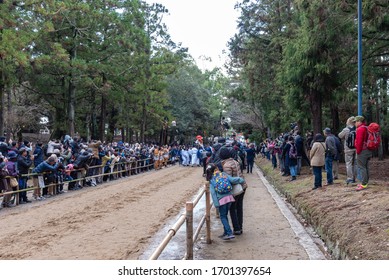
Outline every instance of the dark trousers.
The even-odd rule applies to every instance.
[[[243,230],[243,200],[245,192],[244,192],[239,195],[235,196],[234,195],[235,202],[232,203],[230,209],[230,215],[234,231],[239,231]]]
[[[247,173],[252,173],[253,166],[254,164],[254,160],[247,160]]]
[[[19,185],[19,190],[23,190],[27,188],[27,177],[20,177],[18,181]],[[27,201],[28,200],[27,196],[27,192],[25,191],[21,192],[20,191],[19,198],[19,202],[23,201]]]
[[[314,179],[314,187],[321,187],[322,185],[322,167],[314,166],[311,168],[313,169]]]

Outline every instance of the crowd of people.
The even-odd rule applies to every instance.
[[[230,139],[220,138],[211,144],[203,144],[201,137],[190,145],[162,145],[137,143],[133,144],[120,142],[106,143],[99,141],[86,142],[66,135],[62,141],[54,140],[44,144],[39,142],[33,145],[27,141],[20,143],[5,143],[5,137],[0,137],[0,189],[3,193],[2,207],[13,207],[17,197],[19,204],[32,202],[27,196],[28,180],[32,178],[33,198],[39,201],[64,192],[64,183],[68,183],[68,190],[76,190],[88,186],[95,186],[102,182],[151,170],[158,170],[177,163],[183,167],[203,167],[202,174],[210,183],[210,189],[214,205],[218,208],[224,231],[220,236],[223,240],[230,240],[243,233],[243,207],[244,197],[247,187],[243,173],[252,173],[255,158],[258,154],[272,162],[273,168],[279,168],[282,176],[290,176],[289,181],[295,181],[300,174],[303,164],[310,166],[314,177],[312,190],[316,190],[322,187],[323,166],[326,172],[326,186],[332,185],[338,177],[338,163],[344,153],[347,175],[346,184],[354,184],[358,178],[361,182],[357,186],[356,191],[366,189],[369,179],[368,163],[373,154],[366,144],[368,132],[364,117],[349,117],[344,128],[337,136],[329,128],[325,128],[322,133],[307,133],[304,140],[297,125],[291,124],[292,131],[280,134],[276,139],[268,138],[258,145],[242,143],[236,140],[236,134],[232,135]],[[232,223],[230,227],[228,215]]]
[[[0,137],[0,190],[3,197],[1,207],[13,207],[19,204],[29,203],[33,200],[43,200],[55,195],[59,195],[69,190],[78,190],[84,187],[93,187],[103,182],[152,170],[158,170],[166,167],[170,164],[178,164],[184,167],[203,167],[203,177],[206,173],[206,165],[215,154],[215,150],[211,144],[203,144],[199,139],[189,145],[179,145],[175,143],[168,145],[160,145],[153,143],[126,143],[122,142],[104,143],[100,141],[86,141],[66,135],[62,140],[51,140],[47,143],[16,142],[12,141],[7,142],[5,137]],[[215,146],[221,145],[222,140]],[[241,150],[241,157],[245,153]],[[242,159],[239,164],[243,166]]]
[[[363,116],[351,116],[347,120],[344,128],[338,134],[334,134],[330,128],[325,128],[322,133],[313,134],[313,132],[307,133],[305,139],[302,137],[301,132],[296,124],[291,124],[292,128],[290,132],[284,133],[275,139],[269,138],[263,141],[258,147],[259,153],[265,158],[272,161],[273,168],[279,168],[283,176],[290,176],[290,181],[295,181],[300,174],[302,165],[304,164],[311,167],[314,178],[313,190],[326,186],[333,185],[335,180],[339,179],[339,161],[344,158],[347,177],[345,181],[347,185],[356,183],[358,178],[360,182],[355,189],[358,191],[366,189],[369,179],[369,172],[368,163],[376,146],[368,147],[369,135],[370,132]],[[325,184],[322,184],[322,175],[323,169],[326,173]]]

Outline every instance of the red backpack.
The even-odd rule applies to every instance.
[[[368,134],[366,142],[366,146],[368,150],[375,150],[379,148],[381,140],[380,133],[380,126],[376,123],[372,122],[374,123],[370,123],[369,126],[366,126],[367,130],[367,134]]]

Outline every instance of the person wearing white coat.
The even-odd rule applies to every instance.
[[[192,168],[194,166],[198,166],[200,165],[199,160],[197,154],[198,150],[196,146],[194,146],[191,150],[192,157],[191,160],[191,164]]]
[[[182,160],[182,165],[184,166],[188,166],[189,164],[189,155],[188,148],[186,147],[184,147],[181,152]]]

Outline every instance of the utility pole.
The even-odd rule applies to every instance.
[[[362,0],[358,0],[358,115],[362,115],[362,65],[362,15]]]

